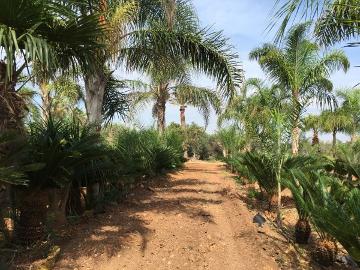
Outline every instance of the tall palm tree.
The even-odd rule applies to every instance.
[[[342,109],[349,119],[349,123],[345,128],[345,132],[351,135],[351,143],[354,143],[357,139],[358,135],[360,131],[360,89],[351,89],[349,90],[340,91],[338,92],[338,96],[342,101]]]
[[[312,146],[320,145],[319,144],[319,133],[321,126],[321,120],[320,116],[316,115],[308,115],[308,116],[304,118],[304,126],[306,131],[311,130],[313,131],[312,142]]]
[[[186,128],[186,119],[185,112],[188,104],[198,109],[203,116],[205,121],[205,125],[207,126],[209,120],[210,114],[210,108],[214,109],[216,113],[220,113],[221,101],[216,92],[210,89],[189,85],[183,84],[185,85],[180,85],[177,89],[174,94],[175,98],[173,101],[175,104],[179,105],[180,109],[180,124],[182,128]]]
[[[94,62],[94,50],[103,47],[95,38],[101,34],[102,29],[96,16],[84,14],[79,16],[72,8],[72,3],[54,0],[37,0],[33,1],[15,0],[0,0],[0,47],[3,52],[0,62],[0,130],[11,128],[20,128],[22,119],[24,115],[24,103],[22,97],[18,94],[17,84],[22,73],[27,70],[37,61],[44,70],[49,70],[52,66],[62,70],[76,67],[87,68]]]
[[[207,125],[209,118],[211,108],[213,108],[217,114],[220,112],[221,101],[217,93],[213,90],[193,85],[187,76],[185,76],[176,81],[169,82],[166,85],[160,86],[155,82],[152,84],[141,83],[142,91],[136,91],[130,94],[131,95],[136,106],[140,107],[154,101],[153,110],[153,116],[157,121],[157,126],[160,133],[163,133],[165,129],[165,113],[166,105],[168,102],[180,106],[180,121],[182,129],[186,127],[185,114],[186,105],[191,105],[198,109],[203,116],[206,124]]]
[[[185,62],[192,68],[208,75],[216,80],[218,87],[227,96],[231,96],[234,90],[241,82],[241,73],[236,60],[237,56],[231,53],[231,49],[221,34],[195,28],[194,12],[188,1],[178,0],[161,1],[153,0],[122,0],[115,1],[103,0],[101,6],[96,0],[91,0],[91,10],[102,9],[106,14],[103,21],[111,31],[102,39],[113,49],[98,53],[98,68],[84,75],[89,122],[101,123],[101,105],[107,78],[103,70],[105,66],[110,66],[114,63],[113,58],[117,60],[118,64],[124,63],[127,69],[136,69],[151,74],[154,70],[166,73],[166,79],[158,80],[158,88],[162,98],[167,94],[163,90],[169,81],[168,71],[173,70],[163,65],[169,62],[176,63]],[[159,102],[158,111],[159,115],[163,112],[164,104]],[[182,23],[187,22],[186,28],[179,24],[179,18],[183,18]]]
[[[334,71],[342,69],[346,72],[349,67],[349,62],[343,51],[339,50],[332,51],[320,56],[321,49],[318,45],[307,38],[307,34],[309,29],[309,24],[299,24],[290,29],[283,43],[282,49],[270,44],[265,44],[261,47],[257,48],[250,52],[250,59],[257,60],[260,65],[270,78],[283,87],[291,94],[291,100],[293,111],[291,116],[293,120],[292,141],[292,151],[293,155],[297,155],[299,150],[300,126],[301,115],[304,110],[315,98],[321,105],[325,103],[331,104],[333,100],[333,95],[331,94],[332,84],[327,77]]]
[[[332,110],[328,110],[324,111],[320,114],[321,120],[322,130],[325,132],[332,133],[332,149],[334,156],[336,153],[337,135],[339,131],[344,131],[345,129],[349,124],[349,119],[342,108],[331,111]]]
[[[96,67],[83,73],[83,77],[85,86],[85,102],[88,121],[92,124],[98,125],[99,129],[103,119],[102,114],[103,102],[106,86],[111,77],[112,71],[109,72],[116,62],[115,60],[120,56],[120,50],[126,47],[127,39],[134,29],[134,25],[138,15],[139,9],[139,1],[125,0],[118,0],[114,1],[106,0],[92,0],[88,1],[80,1],[80,12],[83,13],[97,14],[99,21],[104,25],[107,30],[105,33],[96,37],[105,45],[104,49],[100,49],[94,54],[96,58]]]

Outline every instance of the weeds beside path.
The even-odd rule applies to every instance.
[[[159,270],[166,269],[218,269],[225,270],[278,269],[278,265],[275,261],[277,254],[289,252],[283,248],[289,246],[275,234],[268,233],[265,225],[265,232],[258,233],[258,229],[252,222],[254,213],[249,211],[246,206],[239,198],[236,185],[231,177],[225,170],[222,163],[195,161],[186,163],[183,170],[170,174],[164,181],[160,181],[151,188],[144,187],[135,191],[121,206],[115,206],[105,214],[88,223],[79,226],[71,239],[62,246],[62,254],[55,269],[100,269],[104,270],[129,269]]]

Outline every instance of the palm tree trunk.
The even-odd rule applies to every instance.
[[[334,157],[336,155],[336,151],[337,137],[337,131],[335,128],[332,133],[332,149]]]
[[[101,130],[103,97],[104,97],[105,88],[107,81],[107,77],[102,69],[98,69],[97,71],[90,74],[86,74],[84,77],[86,94],[85,103],[88,120],[88,122],[92,124],[97,125],[99,130]]]
[[[293,105],[296,110],[297,110],[297,115],[294,124],[292,132],[292,155],[297,157],[299,150],[300,131],[300,110],[299,105],[300,107],[299,98],[299,92],[296,90],[294,90],[293,93]]]
[[[351,144],[352,144],[356,142],[358,138],[357,134],[356,133],[352,133],[351,136],[351,142],[350,140]]]
[[[165,118],[166,106],[166,102],[164,99],[160,98],[159,98],[156,103],[157,122],[157,128],[160,134],[163,134],[165,130],[166,122]]]
[[[28,190],[18,190],[16,197],[19,199],[19,212],[20,210],[19,220],[17,226],[17,236],[22,243],[27,245],[35,243],[36,241],[43,240],[46,236],[46,228],[45,228],[47,213],[47,207],[49,204],[49,195],[48,190],[39,190],[35,191],[26,189]]]
[[[48,86],[48,83],[44,81],[40,82],[39,86],[41,94],[42,104],[42,113],[45,118],[46,118],[49,116],[50,110],[50,98]]]
[[[18,79],[18,75],[21,71],[16,71],[16,67],[14,66],[12,81],[7,81],[6,70],[7,72],[7,64],[0,60],[0,132],[11,130],[15,130],[21,132],[23,131],[23,120],[25,109],[25,104],[22,97],[14,90]],[[11,223],[13,223],[13,219],[15,212],[13,191],[14,192],[13,186],[9,184],[3,184],[2,188],[6,190],[0,197],[0,230],[5,230],[5,233],[10,236],[11,232],[7,230],[8,228],[5,223],[5,218]],[[5,149],[1,146],[0,151],[6,152],[12,149]]]
[[[226,158],[228,157],[228,150],[225,148],[223,148],[223,157]]]
[[[312,146],[318,145],[319,143],[319,133],[317,129],[313,129],[313,135],[312,142]]]
[[[85,105],[87,114],[87,118],[89,123],[96,126],[99,133],[101,129],[102,115],[102,111],[103,99],[106,85],[107,81],[107,77],[102,67],[97,69],[97,70],[91,73],[86,74],[84,77],[86,95],[85,100]],[[96,208],[102,208],[98,203],[102,195],[102,194],[95,191],[100,184],[96,182],[94,183],[90,183],[88,187],[89,192],[90,204]]]
[[[293,156],[297,156],[299,151],[299,147],[300,133],[300,128],[297,126],[295,126],[292,131],[292,152]]]
[[[186,107],[185,105],[181,105],[180,108],[180,120],[181,126],[184,130],[186,127],[186,122],[185,113]]]
[[[281,211],[282,207],[282,203],[281,182],[282,181],[278,180],[277,187],[277,225],[280,227],[282,227],[282,213]]]
[[[59,227],[67,223],[66,207],[68,200],[70,192],[71,184],[69,184],[61,189],[54,189],[50,191],[50,210],[52,213],[54,217],[54,223],[55,227]]]

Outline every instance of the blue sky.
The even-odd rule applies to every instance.
[[[251,49],[255,48],[263,43],[272,41],[273,35],[269,34],[266,29],[270,21],[274,1],[268,0],[218,0],[214,1],[206,0],[193,0],[194,5],[198,13],[202,26],[211,26],[215,30],[223,30],[225,36],[229,38],[242,64],[246,78],[256,77],[266,79],[266,78],[257,63],[248,60],[248,55]],[[345,75],[342,71],[332,75],[332,79],[336,88],[342,88],[351,87],[360,82],[360,68],[353,67],[360,64],[360,56],[359,52],[360,48],[344,48],[351,62],[351,68]],[[166,115],[167,123],[174,122],[179,122],[179,111],[177,107],[172,106],[168,106]],[[201,115],[193,108],[188,108],[186,115],[188,122],[194,122],[203,125],[203,121]],[[143,125],[152,125],[154,122],[151,116],[151,110],[147,109],[138,116],[139,122]],[[194,82],[200,86],[212,87],[216,86],[210,81],[202,76],[194,77]],[[212,114],[208,129],[209,132],[216,130],[216,116]],[[311,107],[308,112],[316,112],[317,108]],[[340,43],[337,48],[343,47]]]

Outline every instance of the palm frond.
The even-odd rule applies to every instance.
[[[360,33],[359,28],[360,24],[359,23],[359,6],[360,2],[357,0],[335,0],[326,8],[317,21],[315,30],[315,34],[321,43],[326,46],[332,45],[336,43],[341,42],[352,40],[358,38]],[[349,45],[351,47],[359,45],[359,42],[350,42]]]
[[[131,43],[136,45],[128,48],[124,48],[123,55],[126,59],[128,68],[135,68],[143,70],[148,70],[152,63],[156,61],[156,55],[167,55],[172,58],[182,57],[185,61],[189,61],[194,69],[203,72],[210,77],[215,79],[223,96],[228,98],[232,96],[240,85],[242,81],[242,72],[237,61],[237,56],[231,52],[231,48],[227,44],[227,40],[223,37],[221,33],[215,33],[204,30],[196,33],[192,33],[179,31],[168,31],[168,29],[159,28],[157,29],[147,29],[134,32],[130,35]]]
[[[15,72],[20,72],[23,68],[32,62],[37,61],[47,69],[51,66],[56,66],[56,68],[67,68],[79,65],[83,68],[87,68],[94,63],[95,50],[101,49],[102,45],[96,39],[103,31],[102,27],[99,23],[97,15],[76,15],[69,5],[58,5],[53,1],[24,1],[18,0],[10,1],[2,0],[0,4],[2,8],[0,12],[0,46],[4,49],[6,60],[7,76],[9,80],[13,76]],[[16,67],[14,55],[20,56],[24,63],[21,67]],[[57,18],[62,18],[61,22]]]
[[[103,121],[107,124],[113,120],[117,116],[125,120],[129,115],[131,100],[130,101],[131,95],[129,89],[128,81],[123,81],[115,79],[112,75],[107,81],[105,89],[102,107],[102,113]]]

